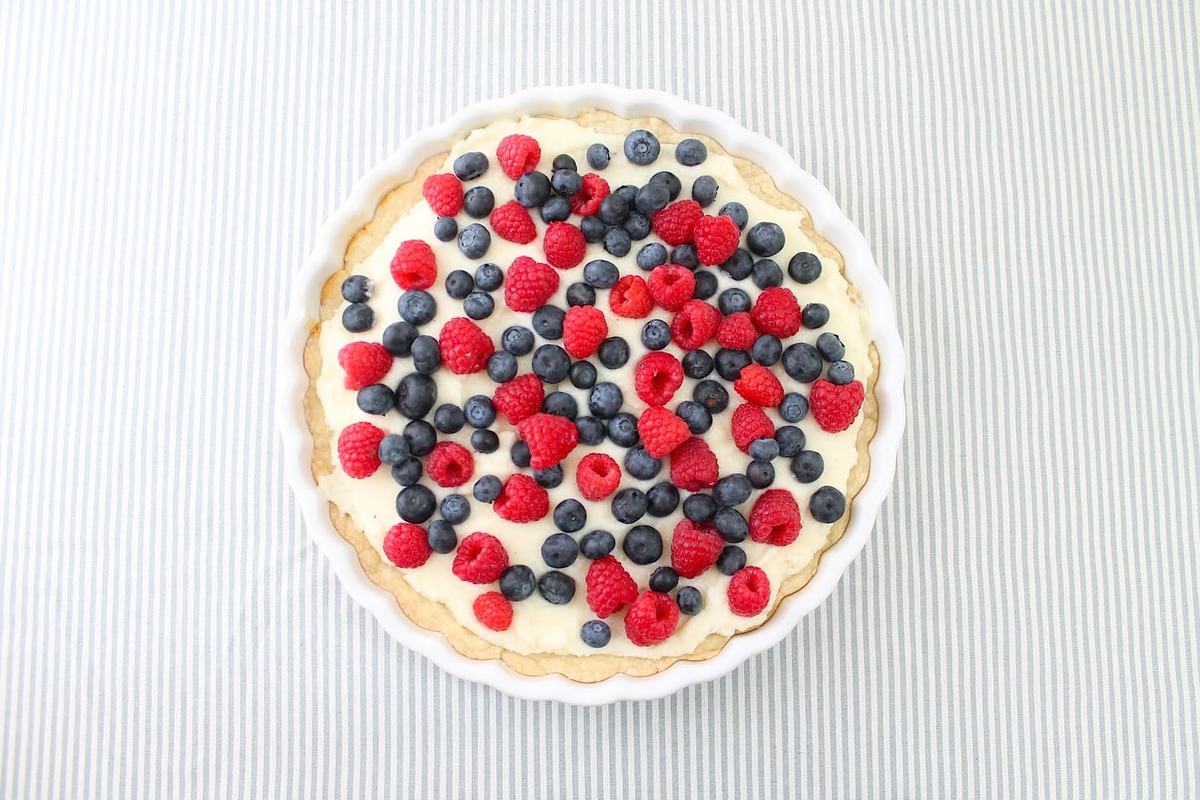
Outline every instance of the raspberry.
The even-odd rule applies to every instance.
[[[617,559],[609,554],[593,562],[589,567],[585,578],[587,604],[598,617],[605,618],[618,611],[627,604],[638,598],[638,585]]]
[[[706,265],[714,265],[722,263],[732,256],[737,249],[741,231],[730,217],[722,215],[716,216],[703,216],[695,222],[692,235],[699,261]]]
[[[573,306],[567,310],[563,324],[563,346],[569,355],[577,359],[587,358],[595,353],[608,334],[607,320],[602,311],[594,306]]]
[[[719,466],[715,455],[703,439],[692,436],[672,452],[670,463],[670,478],[672,483],[681,489],[694,492],[713,487],[719,478]]]
[[[501,239],[520,244],[526,244],[533,241],[536,237],[537,232],[534,223],[527,210],[514,199],[495,208],[488,219],[492,228]]]
[[[792,291],[782,287],[772,287],[763,290],[756,300],[751,312],[753,320],[760,331],[774,335],[780,338],[786,338],[795,334],[801,326],[801,309]]]
[[[437,270],[436,260],[432,250],[426,242],[419,240],[407,240],[400,244],[390,264],[391,275],[401,289],[427,289],[436,281]]]
[[[393,526],[386,534],[383,543],[383,553],[395,566],[408,569],[422,566],[428,559],[432,551],[428,543],[428,532],[419,525],[408,523],[400,523]]]
[[[692,238],[694,225],[704,215],[701,207],[696,201],[688,199],[673,202],[652,215],[652,227],[655,234],[669,245],[674,246],[690,242]]]
[[[536,168],[541,155],[540,145],[535,138],[522,134],[513,134],[503,137],[497,147],[497,160],[505,174],[510,178],[516,180],[526,173]]]
[[[635,368],[635,389],[638,396],[650,406],[664,406],[670,401],[683,382],[684,376],[682,365],[676,357],[668,353],[659,351],[649,353],[641,358]]]
[[[349,343],[340,349],[337,356],[338,362],[345,372],[344,385],[346,389],[357,390],[368,385],[381,382],[390,370],[393,359],[391,353],[380,344],[376,343],[358,341]]]
[[[700,300],[688,300],[673,319],[671,325],[673,341],[684,350],[695,350],[707,343],[717,331],[721,318],[720,312],[713,306]]]
[[[338,458],[344,472],[352,478],[366,478],[375,473],[381,463],[378,454],[379,445],[386,432],[369,422],[358,422],[350,425],[341,431],[338,441]]]
[[[641,276],[631,275],[620,278],[611,290],[609,298],[610,308],[618,316],[632,318],[639,318],[647,316],[653,307],[653,300],[646,282]]]
[[[674,413],[663,408],[651,406],[638,419],[637,428],[647,452],[655,458],[660,458],[668,454],[690,437],[690,432],[686,423]]]
[[[749,312],[742,312],[734,313],[722,319],[717,331],[717,340],[721,347],[736,350],[749,350],[757,339],[758,333]]]
[[[765,609],[770,598],[771,590],[769,578],[764,571],[757,567],[748,566],[735,573],[727,588],[727,598],[731,610],[738,616],[751,617],[761,612]]]
[[[544,397],[544,389],[540,380],[534,374],[524,374],[497,387],[493,396],[493,403],[497,411],[504,415],[510,424],[516,424],[540,410]]]
[[[508,555],[502,543],[493,535],[483,532],[473,532],[460,541],[452,566],[452,573],[462,580],[471,583],[482,584],[495,582],[509,565]]]
[[[731,429],[734,441],[737,447],[744,452],[748,452],[749,444],[756,439],[774,437],[774,427],[770,420],[760,407],[748,402],[740,405],[733,413],[731,421]]]
[[[426,466],[426,470],[432,480],[440,487],[456,487],[465,484],[473,474],[473,457],[468,449],[457,443],[446,441],[437,444],[429,454]]]
[[[750,538],[756,542],[780,546],[791,544],[798,537],[802,524],[800,511],[795,499],[791,493],[783,489],[769,489],[761,494],[755,502],[748,521]]]
[[[583,259],[586,248],[586,243],[582,233],[579,228],[569,223],[561,221],[552,221],[548,226],[543,235],[543,249],[548,263],[560,269],[567,269],[578,265]]]
[[[721,536],[709,525],[700,525],[684,518],[675,526],[671,544],[671,566],[684,578],[695,578],[715,564],[725,544]]]
[[[526,256],[519,256],[512,262],[506,277],[504,289],[505,303],[514,311],[531,313],[544,305],[557,290],[559,283],[558,273],[546,264],[534,260]]]
[[[810,391],[810,407],[814,418],[823,430],[829,432],[839,432],[848,428],[857,418],[865,394],[863,384],[856,380],[844,385],[836,385],[823,378],[814,382]]]
[[[438,337],[439,347],[442,363],[452,372],[459,375],[475,373],[483,370],[489,357],[494,353],[494,344],[489,336],[467,317],[455,317],[444,324]]]
[[[572,421],[564,417],[546,413],[535,413],[518,423],[518,431],[530,450],[530,465],[535,469],[544,469],[557,465],[574,449],[578,442],[578,429]]]
[[[768,367],[757,364],[750,364],[743,368],[738,379],[733,382],[734,389],[745,399],[761,407],[776,407],[782,401],[784,394],[783,388],[779,380]]]
[[[648,287],[655,302],[664,309],[671,311],[679,311],[688,300],[692,299],[695,288],[695,277],[691,271],[684,267],[672,264],[666,264],[653,268],[648,280]]]
[[[627,636],[632,643],[638,646],[651,646],[666,640],[673,632],[678,622],[679,612],[677,604],[665,593],[647,591],[634,600],[625,616],[624,621]]]
[[[439,216],[452,216],[458,213],[463,207],[463,189],[461,181],[454,174],[445,173],[432,175],[425,179],[422,186],[422,194],[432,210]]]
[[[480,595],[474,601],[472,606],[476,619],[487,628],[494,631],[504,631],[510,627],[513,617],[513,609],[511,604],[499,591],[491,591]]]
[[[621,477],[620,467],[611,456],[601,453],[590,453],[581,459],[576,468],[576,481],[583,498],[594,501],[604,499],[613,493],[618,487]]]
[[[604,178],[594,173],[588,173],[582,176],[582,189],[570,198],[572,211],[582,217],[597,214],[601,203],[610,193],[610,186]]]
[[[535,521],[544,517],[549,512],[549,501],[547,492],[530,476],[518,473],[512,475],[505,481],[501,493],[493,503],[493,508],[500,517],[511,522],[523,523]]]

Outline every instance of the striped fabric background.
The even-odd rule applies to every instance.
[[[1190,2],[943,4],[922,2],[496,3],[68,3],[0,2],[0,795],[14,798],[394,795],[417,798],[566,797],[1186,797],[1200,793],[1200,424],[1200,108],[1200,15]],[[594,80],[659,88],[724,110],[780,143],[828,186],[865,233],[895,294],[911,362],[909,427],[896,485],[871,542],[834,595],[782,644],[724,679],[658,702],[586,710],[520,701],[451,678],[389,639],[342,591],[305,533],[282,477],[272,411],[274,341],[290,282],[320,226],[360,175],[414,131],[473,101],[537,84]]]

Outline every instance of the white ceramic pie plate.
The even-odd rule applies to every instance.
[[[285,470],[313,539],[332,564],[347,591],[401,643],[425,655],[455,676],[487,684],[517,697],[588,705],[663,697],[690,685],[723,676],[752,656],[778,643],[804,616],[824,600],[865,543],[892,482],[905,418],[903,391],[906,360],[897,328],[892,297],[860,232],[842,213],[831,194],[775,143],[742,127],[727,115],[660,92],[591,84],[533,89],[469,107],[443,123],[412,135],[392,156],[365,175],[319,233],[316,245],[296,280],[280,343],[278,416],[285,454]],[[312,477],[310,466],[312,443],[301,404],[307,383],[301,355],[312,324],[318,317],[320,290],[330,274],[340,268],[349,238],[371,219],[379,201],[389,190],[409,179],[423,160],[446,149],[463,134],[498,119],[532,113],[570,117],[592,107],[625,117],[656,116],[680,131],[708,134],[730,152],[766,167],[781,190],[801,202],[811,213],[816,230],[842,252],[850,280],[858,287],[869,314],[871,334],[879,351],[880,371],[875,389],[879,405],[879,427],[870,445],[869,480],[853,501],[851,523],[839,542],[823,554],[817,572],[808,585],[783,601],[774,615],[758,629],[733,637],[717,656],[700,662],[680,661],[663,672],[647,677],[616,676],[595,684],[582,684],[558,675],[533,677],[517,674],[498,661],[477,661],[458,654],[440,634],[427,631],[410,622],[390,595],[366,578],[353,548],[336,532],[327,514],[328,504]]]

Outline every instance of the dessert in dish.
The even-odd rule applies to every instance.
[[[656,673],[680,660],[712,658],[731,637],[755,628],[816,573],[821,553],[842,536],[869,468],[867,448],[875,429],[877,358],[865,316],[836,249],[820,238],[802,206],[776,189],[767,166],[730,156],[714,140],[674,131],[663,122],[588,111],[572,119],[533,117],[500,121],[466,134],[387,195],[347,248],[343,268],[329,277],[304,355],[309,384],[304,406],[314,445],[313,470],[339,534],[355,547],[367,576],[392,594],[405,614],[469,657],[499,659],[522,674],[559,673],[580,681]]]

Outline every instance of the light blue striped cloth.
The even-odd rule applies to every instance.
[[[876,2],[602,3],[580,12],[520,3],[74,3],[0,2],[0,795],[7,797],[658,797],[1187,797],[1200,793],[1200,424],[1200,135],[1200,15],[1190,2],[937,4]],[[865,233],[895,294],[911,363],[909,426],[896,486],[869,544],[832,597],[784,642],[727,677],[658,702],[583,709],[518,701],[450,677],[393,641],[342,590],[305,532],[281,474],[272,398],[275,339],[291,281],[322,223],[365,171],[416,130],[471,102],[535,84],[595,81],[660,88],[723,110],[780,143],[826,184]]]

